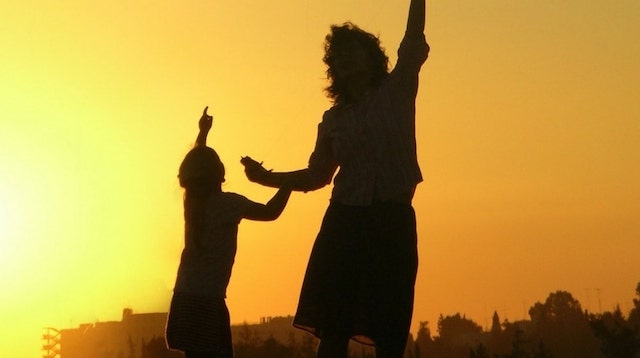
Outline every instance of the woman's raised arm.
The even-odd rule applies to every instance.
[[[407,34],[412,35],[419,35],[424,33],[426,12],[426,0],[411,0],[408,17],[406,30]]]

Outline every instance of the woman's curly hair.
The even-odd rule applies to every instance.
[[[359,44],[365,51],[371,63],[373,74],[370,85],[372,87],[377,87],[388,74],[388,58],[380,44],[380,41],[378,37],[361,29],[357,26],[349,22],[339,25],[332,25],[330,33],[325,37],[324,48],[325,52],[323,60],[327,67],[326,75],[330,82],[329,86],[325,88],[328,97],[332,100],[334,104],[341,104],[350,103],[352,99],[348,97],[346,81],[336,76],[333,66],[333,62],[337,55],[336,53],[350,47],[355,43]]]

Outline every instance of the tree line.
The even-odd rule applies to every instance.
[[[601,313],[593,313],[583,309],[579,301],[566,291],[557,291],[550,294],[544,302],[536,302],[528,311],[530,319],[511,322],[507,320],[501,321],[497,312],[493,313],[491,329],[485,330],[475,322],[458,313],[439,317],[436,328],[436,332],[432,332],[428,321],[420,322],[416,336],[409,335],[404,358],[633,358],[640,358],[640,282],[638,282],[633,300],[633,307],[626,317],[618,305],[614,310]],[[251,327],[245,323],[234,341],[234,358],[314,358],[317,340],[308,334],[298,335],[292,326],[288,339],[276,339],[273,335],[261,336],[254,334]],[[162,336],[143,345],[142,358],[181,358],[181,353],[167,351]],[[350,358],[375,358],[374,350],[352,342],[350,346]]]
[[[498,314],[494,312],[491,328],[486,332],[476,323],[458,314],[451,316],[440,316],[437,325],[437,336],[432,336],[428,322],[421,322],[415,340],[410,338],[405,358],[553,358],[567,358],[571,357],[590,358],[640,358],[640,283],[638,283],[633,301],[634,305],[626,318],[618,305],[613,311],[601,313],[593,313],[583,310],[578,300],[566,291],[557,291],[550,294],[544,302],[537,302],[528,311],[530,319],[512,322],[500,320]]]

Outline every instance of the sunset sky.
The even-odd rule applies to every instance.
[[[264,203],[275,191],[247,182],[238,159],[246,154],[279,171],[305,167],[323,111],[331,105],[324,95],[325,77],[321,45],[330,25],[350,20],[380,37],[393,65],[404,29],[409,1],[358,0],[284,1],[229,0],[223,1],[8,1],[0,2],[0,328],[0,357],[39,358],[42,327],[73,328],[81,324],[120,319],[125,306],[139,313],[167,311],[183,240],[182,193],[176,178],[179,163],[196,138],[198,118],[206,105],[215,120],[208,143],[218,151],[227,167],[226,189]],[[527,309],[556,290],[568,290],[589,311],[612,310],[617,303],[628,314],[640,273],[640,0],[523,1],[499,0],[460,1],[432,0],[427,3],[427,38],[433,50],[422,70],[417,105],[417,138],[420,164],[425,178],[413,199],[418,218],[420,260],[412,333],[421,321],[429,321],[434,334],[439,315],[462,313],[484,327],[490,323],[493,312],[510,321],[528,318]],[[274,222],[241,222],[239,246],[227,299],[233,323],[257,322],[262,316],[293,315],[309,253],[330,195],[330,186],[312,193],[294,193],[282,217]]]

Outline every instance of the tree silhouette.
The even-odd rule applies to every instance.
[[[583,313],[580,303],[567,291],[557,291],[549,295],[544,303],[537,302],[529,311],[534,331],[533,339],[544,342],[555,357],[564,357],[599,358],[600,344],[590,327],[587,316]]]
[[[312,335],[308,334],[303,337],[302,341],[298,349],[298,358],[315,358],[316,354],[316,344]]]
[[[550,350],[548,350],[543,341],[540,341],[538,345],[534,349],[531,357],[534,358],[553,358],[553,355]]]
[[[512,342],[512,349],[510,353],[504,356],[506,358],[529,358],[528,354],[526,353],[527,349],[528,342],[525,338],[524,331],[518,327],[515,331],[515,336]]]
[[[271,336],[263,341],[258,351],[258,354],[253,357],[256,358],[273,358],[277,357],[288,358],[294,358],[294,349],[286,346],[275,340],[273,336]]]
[[[441,315],[438,324],[438,332],[441,339],[448,342],[462,344],[470,344],[475,345],[479,343],[481,332],[482,334],[482,329],[479,325],[463,316],[458,313],[454,314],[456,315],[443,317]]]
[[[633,299],[634,306],[630,312],[628,320],[631,327],[636,333],[636,334],[640,340],[640,281],[637,285],[635,293],[637,297]]]
[[[473,350],[471,350],[469,357],[472,358],[490,358],[490,354],[487,348],[482,344],[480,344]]]
[[[431,356],[431,353],[433,349],[433,340],[429,326],[429,321],[420,321],[419,326],[414,343],[414,354],[416,358],[427,357]]]
[[[610,358],[617,358],[636,357],[636,353],[640,353],[640,343],[637,336],[637,332],[633,329],[629,321],[625,321],[619,306],[612,312],[606,312],[600,315],[590,317],[590,324],[596,336],[602,341],[602,346],[601,350],[605,357]]]
[[[497,311],[494,311],[494,313],[492,317],[492,323],[491,330],[492,334],[497,334],[501,333],[502,329],[500,320]]]
[[[488,339],[488,346],[493,353],[498,354],[503,354],[509,351],[513,337],[515,337],[514,329],[510,328],[508,321],[501,325],[499,316],[497,312],[494,312],[492,319],[492,324]],[[503,330],[503,326],[505,327]]]
[[[438,334],[425,357],[461,357],[467,358],[471,350],[482,342],[482,329],[479,325],[463,316],[457,313],[455,315],[446,317],[440,316],[438,322]]]

